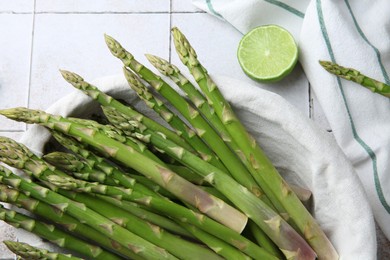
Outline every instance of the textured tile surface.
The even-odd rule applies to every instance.
[[[44,109],[64,95],[74,90],[61,76],[58,70],[63,69],[74,72],[82,76],[85,80],[90,81],[99,77],[122,73],[122,64],[110,54],[104,40],[104,33],[111,35],[119,41],[142,62],[147,62],[143,54],[147,51],[158,55],[167,56],[169,52],[169,14],[156,14],[152,16],[144,14],[102,14],[98,15],[88,14],[36,14],[36,24],[32,64],[30,107]]]
[[[5,108],[17,106],[26,106],[28,98],[29,75],[30,67],[32,28],[32,14],[0,14],[0,100],[1,108]],[[24,124],[19,123],[0,117],[0,130],[20,130],[25,129]]]
[[[0,12],[9,13],[21,13],[19,12],[26,13],[24,12],[32,13],[34,10],[34,1],[32,0],[0,0]]]
[[[36,11],[39,12],[107,12],[169,12],[170,8],[170,0],[125,0],[96,0],[92,2],[88,0],[69,0],[65,1],[61,0],[36,0]]]

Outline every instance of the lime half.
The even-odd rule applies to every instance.
[[[288,31],[281,27],[276,25],[268,25],[255,28],[243,36],[239,44],[237,55],[240,65],[245,73],[254,80],[266,82],[276,81],[280,80],[291,72],[296,64],[298,59],[298,48],[292,35]]]

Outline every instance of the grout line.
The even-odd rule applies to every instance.
[[[33,50],[35,38],[34,36],[35,34],[35,16],[36,4],[36,0],[34,0],[34,5],[33,9],[34,11],[33,15],[32,28],[32,34],[30,50],[30,65],[29,76],[27,98],[27,104],[26,104],[29,109],[30,106],[30,100],[31,88],[32,74],[33,56]],[[28,128],[27,123],[25,126],[25,129],[27,132]]]
[[[308,81],[308,95],[309,101],[308,99],[309,103],[309,118],[313,119],[314,111],[313,99],[311,87],[310,83]]]
[[[201,10],[199,11],[127,11],[129,12],[123,11],[38,11],[34,13],[36,14],[147,14],[145,15],[152,14],[193,14],[206,13],[206,12]]]
[[[0,14],[33,14],[33,12],[29,12],[17,11],[0,11]]]
[[[21,133],[26,131],[24,130],[13,130],[15,129],[11,130],[2,129],[1,128],[0,133],[5,132],[12,132],[16,133],[21,132]]]

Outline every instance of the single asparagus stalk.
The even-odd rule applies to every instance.
[[[248,224],[250,230],[256,242],[263,248],[280,259],[283,259],[284,257],[282,253],[272,240],[265,234],[263,230],[260,229],[258,225],[252,221],[249,221]]]
[[[343,67],[335,63],[328,61],[319,61],[322,67],[331,73],[339,77],[352,81],[361,85],[362,86],[367,88],[373,92],[380,94],[386,97],[390,98],[390,86],[384,83],[367,76],[363,74],[359,71],[355,69]]]
[[[165,106],[163,102],[154,96],[132,71],[125,67],[124,67],[123,71],[128,82],[131,87],[146,104],[160,114],[160,116],[170,124],[173,128],[177,130],[180,134],[197,152],[206,161],[221,169],[226,171],[226,169],[222,163],[218,159],[213,152],[192,129],[187,126],[179,117]]]
[[[66,213],[75,218],[79,221],[95,229],[105,235],[111,238],[123,246],[131,250],[138,255],[145,258],[156,259],[177,259],[165,250],[156,246],[149,242],[135,235],[127,230],[88,208],[83,204],[75,202],[46,188],[32,182],[21,178],[5,168],[1,167],[0,170],[0,181],[5,184],[29,194],[32,197],[36,199],[52,205],[59,211]],[[71,244],[79,244],[77,242]],[[105,259],[110,259],[106,257]]]
[[[4,240],[3,242],[7,247],[8,249],[17,255],[23,258],[23,259],[38,260],[42,259],[53,260],[82,260],[81,258],[73,256],[69,254],[66,254],[51,252],[45,249],[41,248],[34,247],[26,243],[19,242],[8,240]]]
[[[111,197],[98,195],[97,197],[102,200],[104,200],[122,209],[127,211],[136,216],[149,222],[159,226],[175,234],[185,237],[194,238],[190,233],[183,228],[176,222],[164,216],[151,212],[141,205],[133,202],[116,199]]]
[[[127,200],[142,204],[152,209],[165,214],[181,222],[191,224],[221,239],[239,249],[254,258],[263,257],[273,259],[273,256],[264,250],[238,234],[237,232],[210,219],[205,216],[195,212],[189,209],[162,198],[147,196],[134,190],[128,194],[115,194],[114,199]],[[58,187],[65,189],[81,191],[90,191],[98,193],[104,190],[110,194],[110,187],[103,187],[92,189],[93,184],[84,184],[80,181],[68,182],[66,178],[56,178],[53,175],[51,179]],[[90,186],[90,188],[83,188],[86,186]]]
[[[212,196],[198,187],[179,176],[169,169],[146,157],[127,146],[108,137],[99,131],[87,127],[68,120],[60,116],[55,116],[41,111],[24,108],[16,108],[12,109],[5,109],[0,111],[1,114],[15,120],[39,124],[77,138],[101,152],[128,167],[132,168],[150,178],[158,184],[182,200],[197,208],[201,212],[220,222],[238,232],[241,232],[245,226],[247,221],[247,217],[239,211],[225,203],[221,200]]]
[[[121,255],[135,259],[142,259],[130,250],[122,246],[115,241],[88,226],[83,224],[76,219],[58,210],[53,206],[30,197],[22,193],[15,189],[10,188],[0,183],[0,201],[12,204],[20,208],[23,208],[31,212],[55,223],[61,226],[68,231],[90,240],[113,252],[117,252]]]
[[[65,80],[72,84],[76,88],[82,90],[85,94],[89,96],[98,102],[103,106],[109,106],[114,107],[122,112],[139,120],[144,124],[151,128],[164,134],[168,138],[176,143],[181,145],[191,150],[191,146],[186,143],[183,139],[174,132],[154,121],[143,115],[129,106],[123,104],[117,100],[101,91],[96,87],[85,82],[83,78],[73,73],[67,71],[61,70],[61,73]]]
[[[259,196],[261,195],[261,191],[255,181],[246,168],[231,150],[218,134],[200,114],[196,109],[192,106],[178,93],[170,86],[158,76],[137,61],[132,54],[127,51],[115,40],[111,37],[106,35],[105,37],[107,45],[114,56],[120,59],[126,67],[130,68],[138,75],[147,82],[166,99],[185,117],[194,128],[196,132],[213,150],[235,179],[254,193]]]
[[[221,259],[218,255],[206,248],[192,242],[190,242],[170,233],[158,226],[147,222],[108,202],[87,194],[81,193],[74,193],[61,191],[62,194],[71,199],[83,204],[102,215],[135,234],[166,250],[180,259]]]
[[[238,153],[241,151],[237,143],[233,139],[222,122],[220,120],[216,114],[213,108],[208,104],[207,100],[199,90],[184,76],[176,66],[161,58],[150,54],[146,54],[146,56],[149,61],[158,71],[164,75],[169,77],[185,92],[187,96],[198,109],[209,121],[211,125],[215,128],[222,138],[234,151]]]
[[[321,228],[280,175],[265,154],[258,145],[254,139],[246,130],[235,114],[230,105],[225,99],[215,84],[197,58],[196,53],[186,38],[176,27],[172,29],[174,42],[178,55],[181,60],[188,68],[201,89],[212,105],[219,118],[225,125],[228,131],[239,146],[247,161],[246,165],[259,185],[278,210],[283,213],[286,212],[294,225],[298,227],[299,231],[309,243],[317,254],[320,259],[337,259],[338,255],[336,251]],[[284,252],[286,256],[295,252]]]
[[[207,185],[207,184],[202,177],[197,174],[187,167],[180,165],[176,165],[168,164],[169,168],[184,178],[198,185]]]
[[[138,128],[139,122],[133,121],[114,109],[104,108],[104,112],[109,121],[114,125],[123,130],[127,130],[131,131],[137,129],[139,131],[133,136],[147,135],[151,143],[164,151],[203,177],[220,192],[228,198],[235,206],[241,210],[263,230],[285,254],[287,258],[292,251],[298,259],[315,258],[315,254],[306,242],[286,221],[246,188],[238,183],[232,178],[217,168],[211,165],[189,152],[157,134],[144,127]],[[234,193],[230,192],[234,189]]]
[[[79,253],[87,257],[95,259],[100,259],[104,260],[107,259],[118,260],[121,258],[109,252],[104,250],[100,247],[88,243],[84,241],[72,236],[67,233],[62,231],[54,226],[34,219],[25,215],[12,210],[7,209],[2,206],[0,208],[0,219],[13,226],[17,228],[21,228],[25,230],[35,234],[42,238],[47,240],[56,245]]]

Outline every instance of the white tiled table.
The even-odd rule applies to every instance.
[[[45,109],[55,101],[74,90],[63,80],[58,71],[61,68],[76,72],[88,80],[103,76],[121,73],[122,68],[116,59],[112,57],[104,43],[103,33],[111,35],[125,45],[141,62],[146,62],[143,53],[156,54],[179,64],[175,51],[171,47],[170,27],[177,26],[186,34],[196,49],[201,60],[210,73],[234,77],[255,84],[252,80],[248,79],[241,70],[236,58],[236,48],[242,35],[225,23],[194,7],[189,0],[97,0],[93,1],[83,0],[33,0],[0,0],[0,108],[23,106],[39,109]],[[300,69],[299,65],[294,73],[283,81],[287,84],[284,88],[276,88],[271,85],[265,88],[281,95],[296,106],[306,115],[316,121],[324,128],[329,130],[326,120],[311,91],[308,83],[299,87],[289,86]],[[0,134],[18,140],[28,127],[0,117]],[[4,239],[5,234],[1,233],[0,240]],[[231,35],[227,38],[220,35]]]

